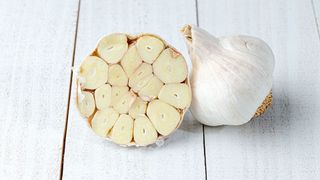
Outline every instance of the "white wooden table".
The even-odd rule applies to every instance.
[[[179,179],[183,180],[218,179],[307,179],[320,179],[320,0],[315,0],[163,0],[159,1],[153,0],[144,1],[112,0],[91,1],[87,0],[50,1],[38,0],[33,1],[3,0],[0,4],[0,179],[125,179]],[[123,148],[97,137],[87,126],[75,107],[75,77],[71,70],[73,66],[78,66],[81,60],[91,51],[100,36],[113,32],[126,32],[130,33],[147,32],[158,34],[182,52],[188,58],[187,52],[183,39],[178,30],[186,23],[197,24],[217,36],[234,34],[238,33],[257,36],[265,40],[273,49],[276,59],[276,67],[274,75],[274,104],[263,116],[241,126],[204,127],[193,119],[192,115],[188,113],[180,129],[161,145],[142,148]]]

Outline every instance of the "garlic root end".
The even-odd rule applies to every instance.
[[[272,92],[271,90],[269,94],[268,94],[263,102],[258,108],[253,118],[260,117],[258,116],[262,115],[272,104],[273,99]]]

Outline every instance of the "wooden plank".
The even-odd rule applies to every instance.
[[[245,0],[233,1],[218,0],[214,1],[206,0],[199,0],[199,16],[200,26],[217,36],[234,34],[238,33],[257,36],[265,40],[273,48],[276,59],[276,67],[274,75],[274,84],[273,88],[274,100],[273,107],[262,116],[242,126],[234,127],[205,127],[208,179],[320,179],[320,133],[319,129],[320,107],[320,45],[310,1],[293,1],[263,0],[255,1]]]
[[[76,88],[74,84],[72,96],[74,104],[71,105],[65,154],[63,179],[68,179],[178,179],[204,179],[204,160],[201,125],[193,120],[188,112],[182,127],[171,136],[161,147],[153,146],[145,148],[123,148],[96,136],[88,126],[84,119],[81,118],[75,106],[75,98]],[[178,49],[187,57],[187,52],[182,37],[179,33],[179,29],[183,24],[196,21],[195,6],[193,1],[185,1],[181,0],[175,1],[166,0],[160,1],[129,1],[122,0],[118,1],[82,1],[81,5],[75,66],[78,67],[82,59],[89,54],[96,44],[97,40],[103,35],[115,32],[127,32],[131,33],[148,32],[155,33],[161,36]]]
[[[70,75],[76,16],[77,14],[77,1],[44,1],[38,0],[31,3],[13,0],[13,1],[0,1],[0,102],[0,179],[58,179],[60,168],[61,151],[63,134],[65,126],[65,117],[67,104]]]

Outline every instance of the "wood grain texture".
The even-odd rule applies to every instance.
[[[0,1],[0,106],[0,175],[1,179],[58,179],[60,168],[61,150],[68,94],[68,88],[70,76],[70,66],[71,64],[77,6],[77,1],[43,1],[37,0],[30,3],[28,1]]]
[[[205,175],[204,166],[204,159],[202,137],[202,126],[191,118],[189,112],[181,126],[160,148],[155,145],[144,148],[124,148],[103,139],[94,134],[85,121],[80,115],[76,108],[75,101],[76,86],[74,81],[72,97],[74,103],[71,104],[69,122],[66,143],[63,179],[161,179],[204,179]],[[154,0],[150,1],[87,1],[83,0],[81,3],[75,66],[78,67],[83,58],[88,55],[95,46],[99,38],[104,35],[114,32],[126,32],[131,33],[148,32],[158,34],[182,52],[186,56],[187,54],[183,39],[178,30],[186,23],[195,22],[196,18],[194,1],[182,1],[184,0],[172,1],[168,0],[158,1]]]
[[[211,33],[217,36],[235,34],[245,34],[260,37],[270,45],[274,52],[276,60],[276,68],[274,74],[274,84],[273,88],[274,104],[262,117],[255,119],[244,125],[236,127],[227,126],[217,127],[206,127],[206,150],[208,179],[312,179],[320,179],[320,146],[319,142],[320,136],[320,110],[320,44],[313,14],[311,1],[304,1],[296,0],[292,1],[264,0],[255,1],[245,0],[234,1],[230,0],[199,0],[199,17],[200,27],[205,28]]]

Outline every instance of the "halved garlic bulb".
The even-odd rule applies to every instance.
[[[204,30],[192,25],[187,25],[182,29],[193,65],[192,69],[191,88],[193,92],[193,100],[190,108],[192,113],[197,120],[206,125],[212,126],[223,125],[238,125],[246,123],[255,116],[262,114],[267,107],[271,104],[272,98],[271,94],[272,82],[272,76],[274,68],[274,56],[272,51],[266,43],[260,39],[253,37],[240,35],[217,38],[213,36]]]
[[[95,50],[84,60],[80,66],[80,72],[77,78],[78,86],[77,103],[81,114],[87,118],[90,125],[94,132],[100,136],[109,139],[118,144],[143,146],[154,143],[159,139],[168,136],[181,124],[183,117],[191,102],[191,92],[188,77],[187,65],[185,60],[181,54],[159,37],[151,34],[143,34],[134,36],[118,33],[103,37],[99,42]]]

